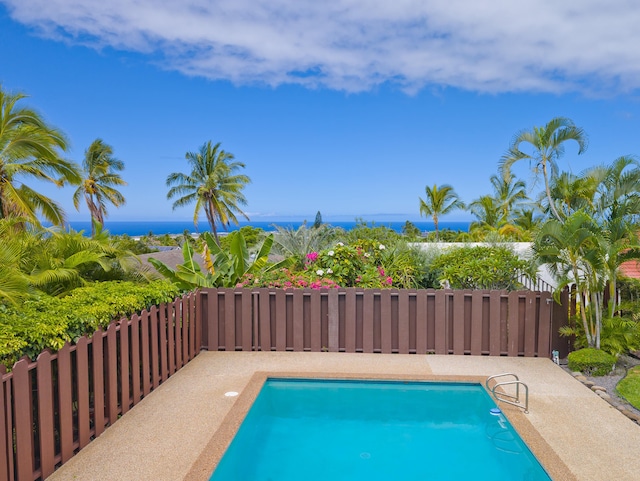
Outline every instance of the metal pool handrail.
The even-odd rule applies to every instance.
[[[504,373],[491,376],[486,379],[485,384],[488,391],[490,391],[494,398],[498,401],[513,405],[523,409],[525,414],[528,414],[529,394],[528,386],[524,382],[520,381],[517,375],[513,373]],[[509,385],[516,385],[516,396],[503,392],[496,392],[497,387],[506,386]],[[515,378],[515,380],[499,382],[495,384],[491,389],[489,386],[489,382],[494,379],[509,376]],[[520,384],[525,388],[525,405],[520,404]]]

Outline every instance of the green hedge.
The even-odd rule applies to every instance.
[[[53,297],[44,295],[38,299],[25,302],[19,309],[0,306],[0,364],[10,367],[21,357],[26,355],[33,360],[43,349],[59,350],[67,341],[73,342],[83,335],[91,334],[101,327],[105,327],[114,319],[132,314],[163,302],[170,302],[181,293],[172,283],[163,280],[144,284],[137,284],[130,282],[104,282],[73,290],[71,294],[65,297]]]
[[[603,376],[611,372],[616,361],[614,356],[600,349],[586,348],[569,353],[568,358],[568,367],[573,371],[579,371],[592,376]]]

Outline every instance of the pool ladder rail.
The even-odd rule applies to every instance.
[[[485,384],[486,388],[492,395],[498,401],[513,405],[522,409],[523,409],[525,414],[529,413],[528,409],[529,401],[529,392],[527,384],[519,380],[518,376],[513,373],[504,373],[491,376],[486,379]],[[515,384],[516,392],[515,396],[504,392],[496,392],[497,388],[504,386],[511,386]],[[516,380],[509,380],[495,383],[495,384],[491,389],[489,386],[490,380],[501,378],[503,377],[512,377]],[[523,406],[520,402],[520,388],[521,384],[525,390],[525,403]]]

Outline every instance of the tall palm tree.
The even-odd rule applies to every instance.
[[[99,224],[100,227],[104,226],[104,219],[108,214],[106,204],[110,203],[117,207],[125,204],[125,197],[114,187],[128,185],[117,172],[124,170],[124,162],[113,157],[113,148],[99,139],[95,139],[85,152],[83,163],[82,182],[74,194],[73,201],[75,208],[79,211],[81,198],[83,196],[90,212],[92,223],[92,236],[95,236],[95,224]]]
[[[167,195],[168,200],[177,197],[173,204],[173,209],[195,203],[193,222],[197,225],[199,211],[204,210],[215,240],[219,244],[216,224],[220,223],[225,229],[231,222],[238,224],[236,212],[249,220],[248,216],[238,207],[246,205],[247,201],[241,190],[250,182],[249,176],[237,173],[238,169],[245,168],[245,164],[234,160],[233,154],[220,149],[220,143],[213,144],[209,141],[202,146],[198,152],[188,152],[185,157],[192,169],[189,174],[179,173],[172,173],[167,177],[166,184],[170,189]]]
[[[515,162],[525,159],[533,165],[533,170],[536,175],[542,172],[548,202],[554,217],[559,220],[563,219],[557,210],[553,201],[550,189],[550,179],[556,176],[558,171],[557,161],[563,155],[565,141],[574,140],[578,145],[579,149],[578,154],[583,153],[587,147],[587,138],[585,132],[574,124],[572,120],[562,117],[556,117],[542,127],[534,127],[530,130],[523,130],[517,133],[512,141],[508,151],[501,159],[501,170],[508,173]],[[521,151],[522,144],[528,144],[533,150],[529,153]]]
[[[420,214],[432,217],[434,222],[436,234],[436,240],[439,241],[439,216],[447,214],[457,209],[464,209],[465,205],[459,198],[452,186],[445,184],[438,186],[435,183],[433,187],[425,186],[426,199],[419,198],[420,206]]]
[[[31,109],[16,105],[27,96],[20,93],[12,94],[5,91],[0,84],[0,217],[5,218],[12,216],[25,218],[29,222],[39,226],[39,215],[55,225],[63,225],[65,218],[64,211],[55,201],[37,192],[25,184],[23,180],[30,179],[49,181],[60,187],[67,183],[77,184],[80,180],[78,165],[62,158],[59,153],[66,151],[68,147],[67,140],[61,131],[47,124],[39,114]]]

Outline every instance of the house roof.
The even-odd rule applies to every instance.
[[[636,260],[630,260],[622,263],[619,267],[619,271],[621,275],[631,278],[636,279],[640,279],[640,261]]]

